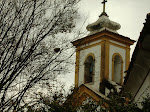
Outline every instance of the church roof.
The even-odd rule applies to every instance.
[[[89,98],[93,100],[94,101],[98,102],[102,100],[103,99],[109,100],[109,98],[104,95],[93,88],[91,88],[93,87],[89,85],[91,84],[83,84],[77,88],[76,89],[72,94],[69,100],[68,98],[66,102],[71,100],[72,104],[72,105],[76,107],[76,106],[80,106],[86,99],[87,98]],[[108,106],[106,105],[108,104],[104,105],[104,106]]]
[[[110,39],[115,40],[121,43],[126,44],[132,45],[135,41],[131,39],[128,37],[121,35],[117,33],[115,33],[111,31],[107,28],[102,28],[102,31],[91,35],[89,35],[80,39],[74,41],[71,43],[75,46],[79,46],[84,44],[90,42],[97,40],[99,40],[105,37],[105,36]]]
[[[135,97],[145,80],[148,75],[149,75],[150,71],[150,13],[148,14],[147,15],[146,23],[144,23],[144,26],[141,33],[140,32],[140,36],[137,43],[134,51],[132,56],[128,71],[127,70],[127,74],[125,78],[124,85],[125,85],[122,91],[123,92],[131,92],[133,96],[134,97]]]
[[[92,91],[100,97],[103,98],[108,99],[106,96],[95,89],[89,84],[83,84],[84,86],[88,88],[88,89]]]

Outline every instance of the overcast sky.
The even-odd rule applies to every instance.
[[[137,40],[139,36],[140,32],[141,31],[143,27],[143,23],[145,22],[146,14],[149,13],[150,13],[150,0],[106,0],[108,1],[106,4],[106,11],[109,16],[110,19],[114,21],[119,23],[121,25],[121,29],[117,31],[121,34],[125,36],[129,37],[132,39]],[[80,10],[79,10],[82,15],[88,15],[87,25],[88,24],[95,22],[98,18],[98,17],[101,13],[103,9],[103,5],[100,3],[104,0],[81,0],[79,7],[80,7]]]
[[[118,31],[119,34],[126,36],[132,39],[137,41],[138,38],[143,27],[143,24],[145,21],[147,13],[150,13],[150,0],[106,0],[108,1],[106,4],[106,11],[109,17],[109,19],[118,23],[121,25],[121,29],[119,30]],[[82,17],[87,17],[88,20],[86,22],[84,28],[89,24],[95,22],[98,18],[98,17],[101,13],[103,9],[103,5],[100,3],[104,0],[81,0],[80,4],[79,5],[79,11]],[[75,73],[74,73],[70,76],[71,75],[66,76],[66,84],[69,85],[74,84],[74,77],[73,79]],[[135,45],[135,44],[131,47],[131,55],[134,49]],[[81,24],[84,20],[85,19],[80,19]]]

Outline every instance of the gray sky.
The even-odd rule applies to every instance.
[[[126,36],[132,39],[137,41],[138,38],[143,27],[143,24],[145,21],[147,13],[150,13],[150,0],[106,0],[108,1],[106,4],[106,11],[109,16],[110,20],[114,21],[120,24],[122,29],[118,30],[119,35],[120,34]],[[100,3],[104,0],[81,0],[80,4],[79,5],[79,11],[83,18],[87,17],[88,20],[86,22],[84,28],[89,24],[95,22],[98,18],[98,17],[101,13],[103,9],[103,5]],[[73,74],[69,74],[64,78],[66,79],[65,81],[67,85],[75,84],[74,83],[74,74],[76,73],[71,73]],[[136,44],[136,42],[131,48],[131,55],[133,51]],[[80,19],[81,24],[84,20],[85,19]]]
[[[129,37],[132,39],[137,40],[139,36],[140,32],[141,31],[143,27],[143,23],[145,22],[146,14],[149,13],[150,13],[150,0],[106,0],[108,1],[106,4],[106,11],[109,16],[110,19],[114,21],[119,23],[121,25],[121,29],[117,31],[121,34],[125,36]],[[86,25],[95,22],[98,18],[98,17],[101,13],[103,9],[103,5],[100,3],[104,0],[81,0],[79,7],[80,7],[80,13],[85,16],[88,15],[88,19]]]

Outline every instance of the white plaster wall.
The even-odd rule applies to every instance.
[[[101,40],[96,40],[98,41],[91,42],[87,44],[80,46],[80,48],[86,47],[97,43],[101,42]]]
[[[79,85],[79,86],[84,83],[84,65],[85,59],[88,54],[93,53],[95,57],[95,68],[94,72],[95,70],[94,77],[94,84],[93,82],[92,87],[96,89],[97,90],[99,90],[100,76],[100,65],[101,61],[100,63],[101,55],[101,45],[96,45],[98,46],[94,46],[90,48],[82,50],[80,52],[79,67],[79,83],[78,81]]]
[[[125,72],[124,74],[125,69],[125,65],[126,59],[125,60],[126,56],[126,50],[122,48],[117,47],[113,45],[110,45],[110,49],[109,54],[110,58],[109,56],[109,80],[112,80],[112,57],[114,53],[118,53],[122,56],[123,60],[123,78],[125,76]]]
[[[141,87],[139,91],[135,97],[134,101],[137,102],[138,106],[141,107],[140,102],[142,102],[144,97],[145,99],[148,94],[150,95],[150,72],[149,74],[145,81]]]
[[[124,47],[126,47],[126,45],[112,40],[110,40],[110,42],[120,45]]]

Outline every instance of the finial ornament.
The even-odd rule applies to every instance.
[[[108,0],[103,0],[102,5],[103,3],[103,11],[101,15],[100,16],[104,15],[107,16],[108,16],[106,12],[105,11],[105,5],[107,1]]]

